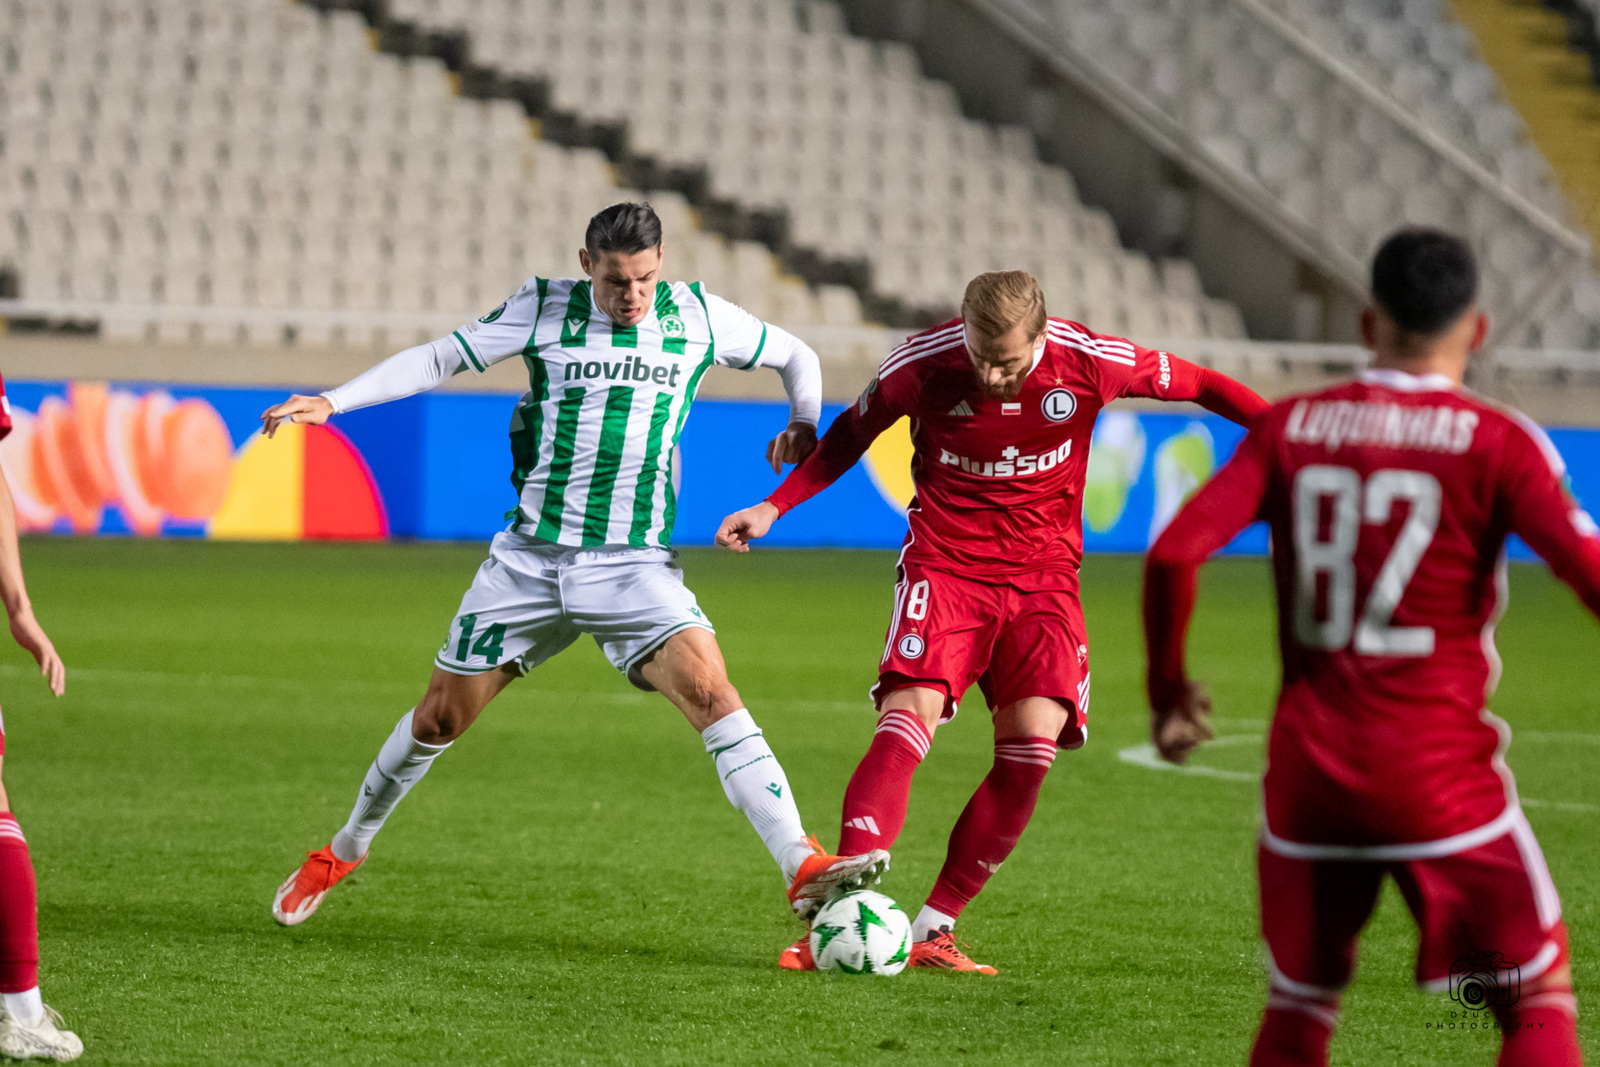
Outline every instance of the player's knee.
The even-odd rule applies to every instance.
[[[1570,993],[1572,989],[1572,977],[1570,963],[1562,962],[1534,978],[1521,982],[1519,992],[1520,998],[1524,1000],[1545,993]]]
[[[684,695],[694,707],[712,722],[737,710],[742,706],[739,695],[723,671],[716,669],[711,665],[701,663],[689,672]]]
[[[415,739],[425,744],[440,745],[453,741],[469,727],[476,717],[478,709],[470,706],[467,701],[439,693],[431,693],[413,713],[412,734]]]

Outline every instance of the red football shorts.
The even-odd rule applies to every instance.
[[[1358,935],[1373,911],[1385,874],[1393,876],[1420,930],[1415,979],[1422,988],[1459,994],[1465,1008],[1493,1007],[1495,1003],[1471,1002],[1473,996],[1501,990],[1507,1004],[1516,993],[1514,985],[1531,980],[1569,958],[1558,896],[1531,828],[1520,814],[1511,831],[1481,846],[1447,856],[1422,859],[1369,861],[1289,858],[1258,846],[1262,934],[1269,950],[1274,986],[1308,995],[1341,991],[1353,976]]]
[[[943,690],[947,698],[941,722],[953,718],[964,693],[977,682],[992,712],[1027,697],[1049,697],[1068,707],[1071,716],[1056,742],[1065,749],[1084,745],[1089,692],[1088,650],[1075,573],[1054,571],[980,580],[907,562],[901,566],[879,679],[871,693],[876,704],[896,689],[919,685]]]

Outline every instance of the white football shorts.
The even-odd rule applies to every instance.
[[[638,688],[650,690],[636,669],[638,662],[678,631],[694,626],[715,632],[684,582],[674,552],[667,549],[612,546],[584,549],[550,543],[516,532],[502,531],[493,538],[488,555],[463,598],[444,645],[434,660],[438,668],[461,675],[479,674],[511,662],[522,675],[557,654],[583,634],[592,636],[608,660]]]

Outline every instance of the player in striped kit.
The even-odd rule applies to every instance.
[[[710,623],[685,585],[670,545],[676,510],[672,455],[702,377],[713,363],[745,370],[767,367],[780,373],[791,402],[791,424],[767,448],[774,471],[804,459],[815,447],[821,388],[819,360],[804,342],[703,290],[702,285],[659,281],[663,255],[659,220],[647,204],[612,205],[591,219],[579,260],[589,280],[533,278],[495,311],[441,339],[400,353],[352,381],[317,397],[293,396],[262,415],[268,437],[285,421],[317,424],[340,412],[413,395],[465,370],[480,373],[499,361],[521,357],[531,381],[511,420],[512,480],[520,496],[453,619],[426,694],[399,722],[369,770],[347,824],[281,885],[273,900],[273,916],[287,926],[307,920],[329,890],[360,863],[391,809],[504,687],[587,633],[634,686],[665,695],[701,734],[730,802],[747,816],[789,882],[789,903],[806,916],[831,894],[875,881],[889,860],[883,849],[848,857],[829,856],[804,831],[784,773],[729,679]]]

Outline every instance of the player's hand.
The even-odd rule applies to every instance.
[[[805,460],[817,446],[816,426],[802,422],[792,422],[787,429],[770,442],[767,451],[767,458],[775,474],[782,474],[782,464],[797,465]]]
[[[10,618],[10,630],[17,643],[34,657],[52,692],[58,697],[64,694],[65,680],[65,667],[53,644],[35,618],[31,608],[25,608]]]
[[[748,552],[750,542],[765,535],[779,516],[778,508],[769,502],[763,502],[735,513],[724,519],[717,532],[715,540],[717,545],[738,552]]]
[[[332,403],[324,396],[291,395],[286,401],[266,410],[261,417],[264,435],[270,439],[284,422],[299,424],[322,425],[334,414]]]
[[[1171,763],[1181,765],[1198,745],[1215,737],[1210,722],[1212,707],[1211,699],[1200,683],[1186,682],[1176,703],[1164,709],[1152,707],[1152,740],[1161,757]]]

